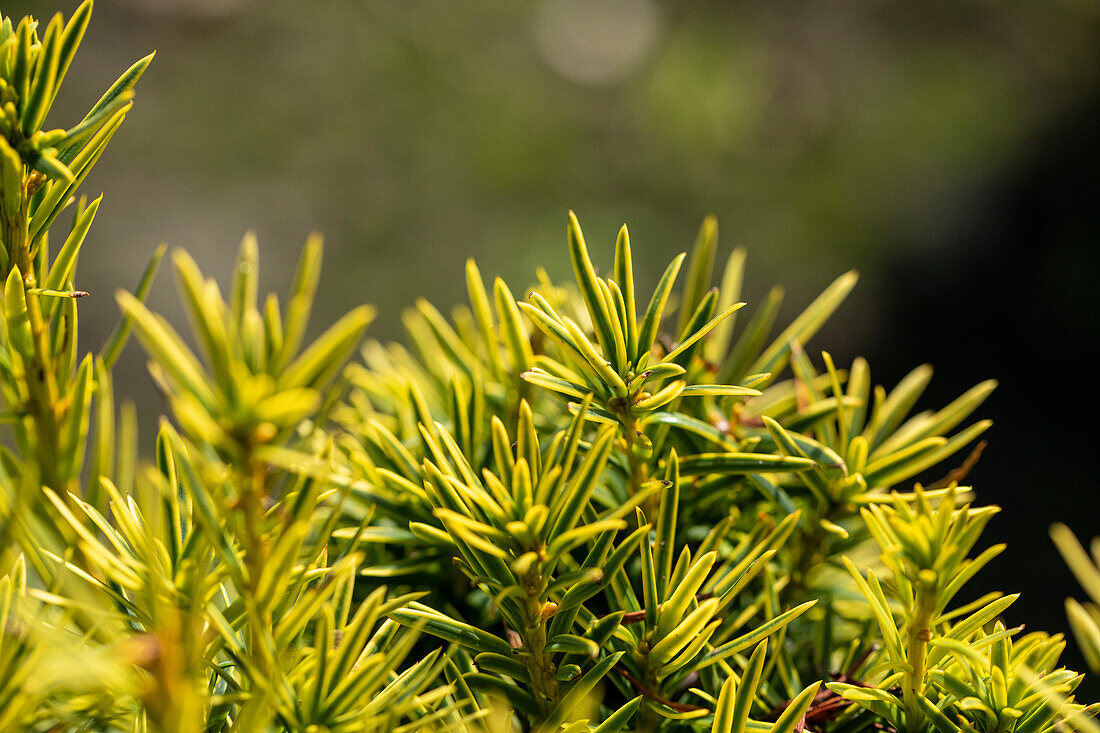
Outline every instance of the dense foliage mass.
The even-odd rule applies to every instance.
[[[962,467],[926,487],[911,482],[972,444],[989,424],[967,420],[995,386],[984,382],[938,411],[911,413],[932,373],[920,366],[891,391],[873,386],[865,360],[839,369],[826,352],[816,361],[803,348],[856,282],[845,273],[773,338],[781,290],[740,323],[743,252],[730,255],[716,289],[717,224],[706,220],[677,285],[685,254],[672,261],[650,295],[636,288],[625,226],[606,277],[599,275],[575,217],[568,219],[568,247],[576,282],[557,285],[541,274],[520,303],[500,278],[489,289],[472,261],[465,272],[471,303],[446,316],[424,301],[406,315],[409,344],[361,343],[373,311],[357,307],[308,345],[305,336],[321,262],[320,240],[307,242],[288,298],[257,297],[257,242],[244,238],[226,297],[183,251],[172,258],[197,354],[168,322],[143,305],[162,252],[158,250],[136,292],[117,296],[124,318],[104,349],[81,357],[77,344],[76,261],[98,208],[74,193],[124,119],[147,58],[128,69],[80,123],[68,130],[40,130],[92,12],[86,1],[67,23],[55,16],[40,35],[33,19],[0,25],[0,265],[5,282],[0,324],[0,389],[8,439],[0,452],[0,728],[4,731],[670,731],[1045,731],[1095,728],[1072,694],[1081,676],[1058,666],[1062,639],[1005,627],[999,618],[1015,598],[996,594],[958,602],[964,584],[1002,549],[973,550],[996,508],[972,506]],[[140,461],[133,407],[116,411],[110,369],[133,330],[172,412],[158,427],[153,461]],[[1069,604],[1089,661],[1096,662],[1096,611]],[[1095,596],[1097,575],[1079,546],[1062,536],[1069,559]],[[73,222],[60,247],[50,248],[49,229],[68,206]]]

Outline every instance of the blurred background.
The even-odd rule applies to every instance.
[[[970,476],[982,500],[1005,508],[986,536],[1010,547],[978,580],[976,590],[1024,591],[1009,621],[1064,632],[1063,597],[1080,593],[1046,535],[1051,521],[1066,521],[1082,538],[1100,534],[1097,483],[1095,343],[1100,335],[1100,193],[1097,182],[1100,93],[1100,6],[1090,0],[1029,1],[660,3],[652,0],[417,1],[313,0],[97,0],[96,14],[48,126],[73,125],[119,72],[154,48],[159,54],[138,88],[137,106],[83,190],[106,197],[82,259],[78,286],[93,293],[81,306],[87,348],[98,347],[118,318],[112,291],[132,287],[157,243],[190,249],[206,272],[225,276],[245,230],[260,234],[264,286],[285,293],[300,245],[314,228],[326,233],[326,266],[315,324],[323,324],[361,301],[379,306],[374,336],[400,338],[400,311],[422,295],[444,308],[465,299],[462,264],[473,255],[486,276],[503,275],[519,292],[539,263],[561,278],[569,273],[564,213],[575,208],[598,263],[609,266],[617,227],[628,221],[643,283],[652,283],[670,258],[690,245],[704,214],[718,215],[723,248],[748,247],[747,298],[752,305],[776,282],[786,284],[788,318],[842,271],[855,267],[863,276],[853,296],[810,349],[828,348],[843,364],[859,353],[869,358],[875,380],[891,387],[911,368],[928,360],[938,371],[920,407],[940,407],[982,378],[997,377],[1002,386],[978,413],[996,420],[985,455]],[[136,347],[128,349],[117,391],[138,400],[148,426],[161,409]],[[10,16],[71,13],[76,0],[4,3]],[[151,303],[181,325],[170,268],[164,268]],[[1074,651],[1066,663],[1084,667]]]

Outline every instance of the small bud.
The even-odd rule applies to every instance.
[[[264,444],[269,442],[275,438],[278,432],[276,426],[269,422],[262,422],[255,427],[251,436],[253,444]]]

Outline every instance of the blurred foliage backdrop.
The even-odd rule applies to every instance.
[[[888,386],[922,360],[938,367],[927,403],[941,404],[982,378],[997,377],[1003,384],[983,412],[996,420],[985,457],[971,476],[982,500],[1006,508],[991,526],[990,540],[1010,543],[984,582],[1026,592],[1015,611],[1037,628],[1065,629],[1061,598],[1076,590],[1045,533],[1051,520],[1064,520],[1083,537],[1100,533],[1094,468],[1095,376],[1084,356],[1100,334],[1097,118],[1100,94],[1100,6],[1091,0],[1052,1],[659,3],[654,0],[426,1],[300,0],[98,0],[95,19],[49,127],[70,124],[99,95],[98,82],[152,49],[158,49],[125,129],[84,189],[107,193],[88,253],[116,253],[81,263],[85,333],[100,342],[115,323],[113,289],[132,285],[157,242],[188,247],[206,271],[227,272],[241,234],[250,227],[260,234],[266,286],[283,288],[306,233],[324,230],[328,256],[317,324],[364,300],[380,307],[375,336],[399,337],[401,310],[421,295],[444,307],[463,299],[462,262],[472,254],[486,273],[522,283],[539,263],[564,276],[565,209],[577,209],[594,250],[609,259],[616,229],[628,220],[642,279],[655,281],[658,266],[689,245],[704,213],[719,216],[722,243],[749,247],[748,297],[757,300],[773,282],[785,283],[792,313],[849,266],[864,274],[853,296],[820,339],[842,363],[863,352]],[[118,381],[149,420],[162,408],[135,350]],[[4,3],[7,14],[71,12],[74,0]],[[151,300],[155,309],[174,310],[173,290],[165,278]]]

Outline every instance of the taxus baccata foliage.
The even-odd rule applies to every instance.
[[[1100,673],[1100,537],[1093,538],[1091,545],[1091,557],[1065,525],[1058,524],[1051,528],[1051,535],[1073,573],[1091,600],[1083,605],[1073,598],[1066,599],[1066,610],[1070,626],[1091,672]]]
[[[912,412],[932,373],[920,366],[891,390],[874,386],[865,360],[838,367],[826,352],[812,358],[806,345],[855,284],[853,272],[841,276],[776,335],[779,289],[752,310],[739,301],[745,255],[737,250],[717,269],[717,226],[707,219],[689,256],[679,255],[650,291],[634,280],[628,231],[623,227],[604,277],[592,263],[612,249],[589,249],[572,214],[566,227],[574,280],[515,290],[467,265],[470,304],[445,315],[423,300],[405,315],[406,344],[362,343],[374,311],[357,307],[308,344],[305,337],[323,254],[319,238],[306,243],[288,296],[258,296],[258,243],[246,236],[225,292],[182,250],[171,257],[194,343],[143,304],[164,250],[157,250],[135,292],[118,294],[122,321],[106,345],[86,354],[78,342],[78,259],[99,206],[77,190],[124,119],[148,57],[123,73],[85,118],[67,129],[40,130],[92,14],[87,1],[67,20],[4,22],[0,28],[0,271],[4,284],[0,325],[0,390],[5,438],[0,457],[0,731],[402,731],[647,731],[1041,731],[1087,729],[1092,711],[1071,697],[1081,677],[1058,666],[1061,638],[1007,627],[1001,619],[1015,596],[968,597],[963,587],[1001,548],[975,549],[996,508],[975,506],[958,468],[927,488],[912,482],[930,468],[955,465],[990,423],[969,418],[995,386],[986,381],[937,411]],[[170,413],[154,431],[139,431],[132,406],[116,406],[110,371],[130,334],[137,335]],[[1089,661],[1096,662],[1096,608],[1070,604],[1071,617]],[[1096,572],[1077,545],[1060,543],[1094,599]]]

